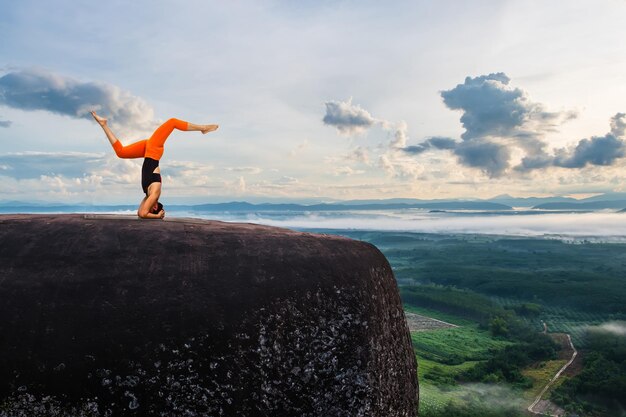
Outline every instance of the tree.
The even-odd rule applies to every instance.
[[[503,317],[497,316],[490,320],[489,325],[489,329],[491,333],[495,336],[507,336],[509,332],[507,321]]]

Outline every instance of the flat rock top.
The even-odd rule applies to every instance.
[[[264,274],[274,276],[275,272],[290,270],[300,276],[316,276],[313,266],[321,273],[325,266],[337,272],[344,271],[351,275],[358,270],[366,270],[372,265],[389,265],[383,255],[371,244],[338,236],[307,233],[263,225],[183,218],[160,220],[142,220],[132,216],[79,214],[28,215],[0,215],[0,272],[24,282],[28,281],[30,276],[46,281],[54,275],[54,280],[91,280],[104,275],[122,277],[139,274],[149,276],[154,273],[198,276],[200,269],[220,279],[234,274],[225,274],[225,270],[238,271],[235,275],[256,275],[252,269],[263,272],[254,279],[263,279]],[[54,270],[64,271],[64,275],[52,274]]]
[[[94,224],[100,223],[107,224],[112,222],[121,227],[131,227],[143,230],[150,230],[177,231],[186,225],[198,227],[207,232],[220,232],[227,233],[275,235],[304,236],[322,236],[347,240],[351,239],[329,235],[323,235],[294,231],[289,229],[250,223],[237,223],[191,218],[166,218],[162,220],[154,220],[140,219],[136,216],[128,215],[102,214],[9,214],[0,216],[0,224],[7,222],[37,222],[41,225],[49,225],[61,223],[65,223],[69,225]]]

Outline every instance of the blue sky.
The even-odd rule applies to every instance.
[[[89,108],[100,109],[124,144],[147,137],[158,122],[173,116],[196,123],[218,123],[221,129],[205,136],[195,132],[175,132],[168,141],[162,163],[165,202],[316,200],[407,197],[420,198],[490,197],[504,193],[520,196],[575,195],[624,190],[626,103],[626,57],[622,45],[626,30],[626,1],[490,1],[306,2],[114,1],[106,3],[28,0],[3,4],[0,16],[0,194],[0,199],[103,203],[129,203],[140,200],[140,160],[118,160],[99,127],[85,115]]]

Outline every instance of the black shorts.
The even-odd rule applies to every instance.
[[[149,185],[155,182],[162,182],[160,174],[152,172],[159,166],[159,161],[151,158],[144,158],[142,169],[142,188],[145,194],[148,195],[148,189]]]

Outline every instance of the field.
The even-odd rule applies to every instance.
[[[458,326],[439,320],[407,311],[405,311],[405,315],[409,330],[417,332],[422,331],[426,331],[438,329],[454,327],[458,327]]]
[[[490,350],[501,348],[507,344],[505,341],[497,340],[490,336],[488,332],[483,330],[479,330],[477,324],[472,325],[422,332],[412,332],[412,341],[414,347],[421,357],[442,364],[455,365],[459,365],[469,361],[474,361],[485,360],[491,356]]]
[[[475,235],[450,235],[415,233],[361,231],[331,232],[373,243],[384,253],[391,265],[399,285],[406,311],[460,326],[455,328],[440,328],[412,333],[412,339],[419,365],[420,393],[420,417],[439,417],[450,413],[445,407],[452,403],[469,405],[465,412],[451,413],[458,416],[481,415],[473,412],[478,407],[482,407],[483,415],[516,415],[523,412],[547,382],[566,361],[562,355],[558,359],[537,361],[521,369],[524,384],[510,384],[502,381],[488,384],[469,384],[459,382],[458,376],[477,364],[486,362],[509,342],[489,333],[486,326],[491,317],[512,314],[537,333],[543,331],[544,323],[549,333],[568,333],[583,356],[587,354],[589,327],[626,318],[626,245],[621,243],[601,243],[579,242],[574,244],[552,239]],[[569,388],[570,394],[559,393],[559,397],[568,399],[570,410],[594,410],[588,415],[607,416],[614,415],[601,404],[587,405],[574,397],[576,392]],[[566,379],[586,370],[584,362],[577,360],[566,378],[558,379],[550,393]],[[611,384],[602,389],[601,380],[593,382],[593,388],[611,394]],[[622,383],[626,374],[617,374],[614,385]],[[516,410],[503,413],[499,411],[512,405]],[[519,306],[535,306],[525,311]]]
[[[437,376],[453,376],[480,360],[484,360],[490,356],[490,350],[500,348],[511,343],[501,340],[497,340],[490,336],[488,331],[479,329],[478,324],[469,320],[443,313],[411,306],[405,306],[406,311],[420,314],[456,324],[459,327],[434,329],[429,331],[411,331],[412,342],[420,363],[420,375],[426,379],[437,380]]]
[[[523,370],[522,374],[531,381],[531,386],[525,389],[515,388],[506,384],[469,384],[456,382],[458,375],[491,356],[494,349],[500,349],[513,343],[492,336],[488,331],[481,329],[478,323],[448,314],[406,305],[407,312],[418,312],[423,315],[430,315],[441,320],[445,319],[457,323],[459,327],[451,328],[442,328],[411,332],[412,340],[419,366],[418,372],[420,384],[420,413],[421,417],[438,416],[443,415],[445,406],[451,402],[458,404],[470,403],[478,398],[490,407],[513,406],[520,411],[530,405],[546,384],[567,361],[570,351],[564,352],[558,359],[537,362]],[[561,378],[555,386],[564,381]]]
[[[512,404],[517,402],[522,409],[519,392],[503,387],[488,386],[484,384],[459,384],[454,381],[458,374],[469,369],[478,362],[489,358],[491,349],[498,349],[511,343],[493,338],[488,331],[480,328],[477,322],[436,310],[405,305],[405,311],[410,314],[417,314],[454,324],[459,327],[440,328],[424,331],[412,331],[411,335],[419,366],[418,372],[420,384],[420,417],[439,416],[449,402],[464,403],[470,398],[488,397],[492,403]]]
[[[552,360],[538,363],[532,367],[525,369],[522,373],[532,380],[532,387],[524,391],[524,397],[530,404],[550,380],[561,368],[567,361],[559,359],[557,360]],[[559,385],[555,381],[555,386],[550,388],[552,389]],[[563,379],[559,380],[563,382]]]

